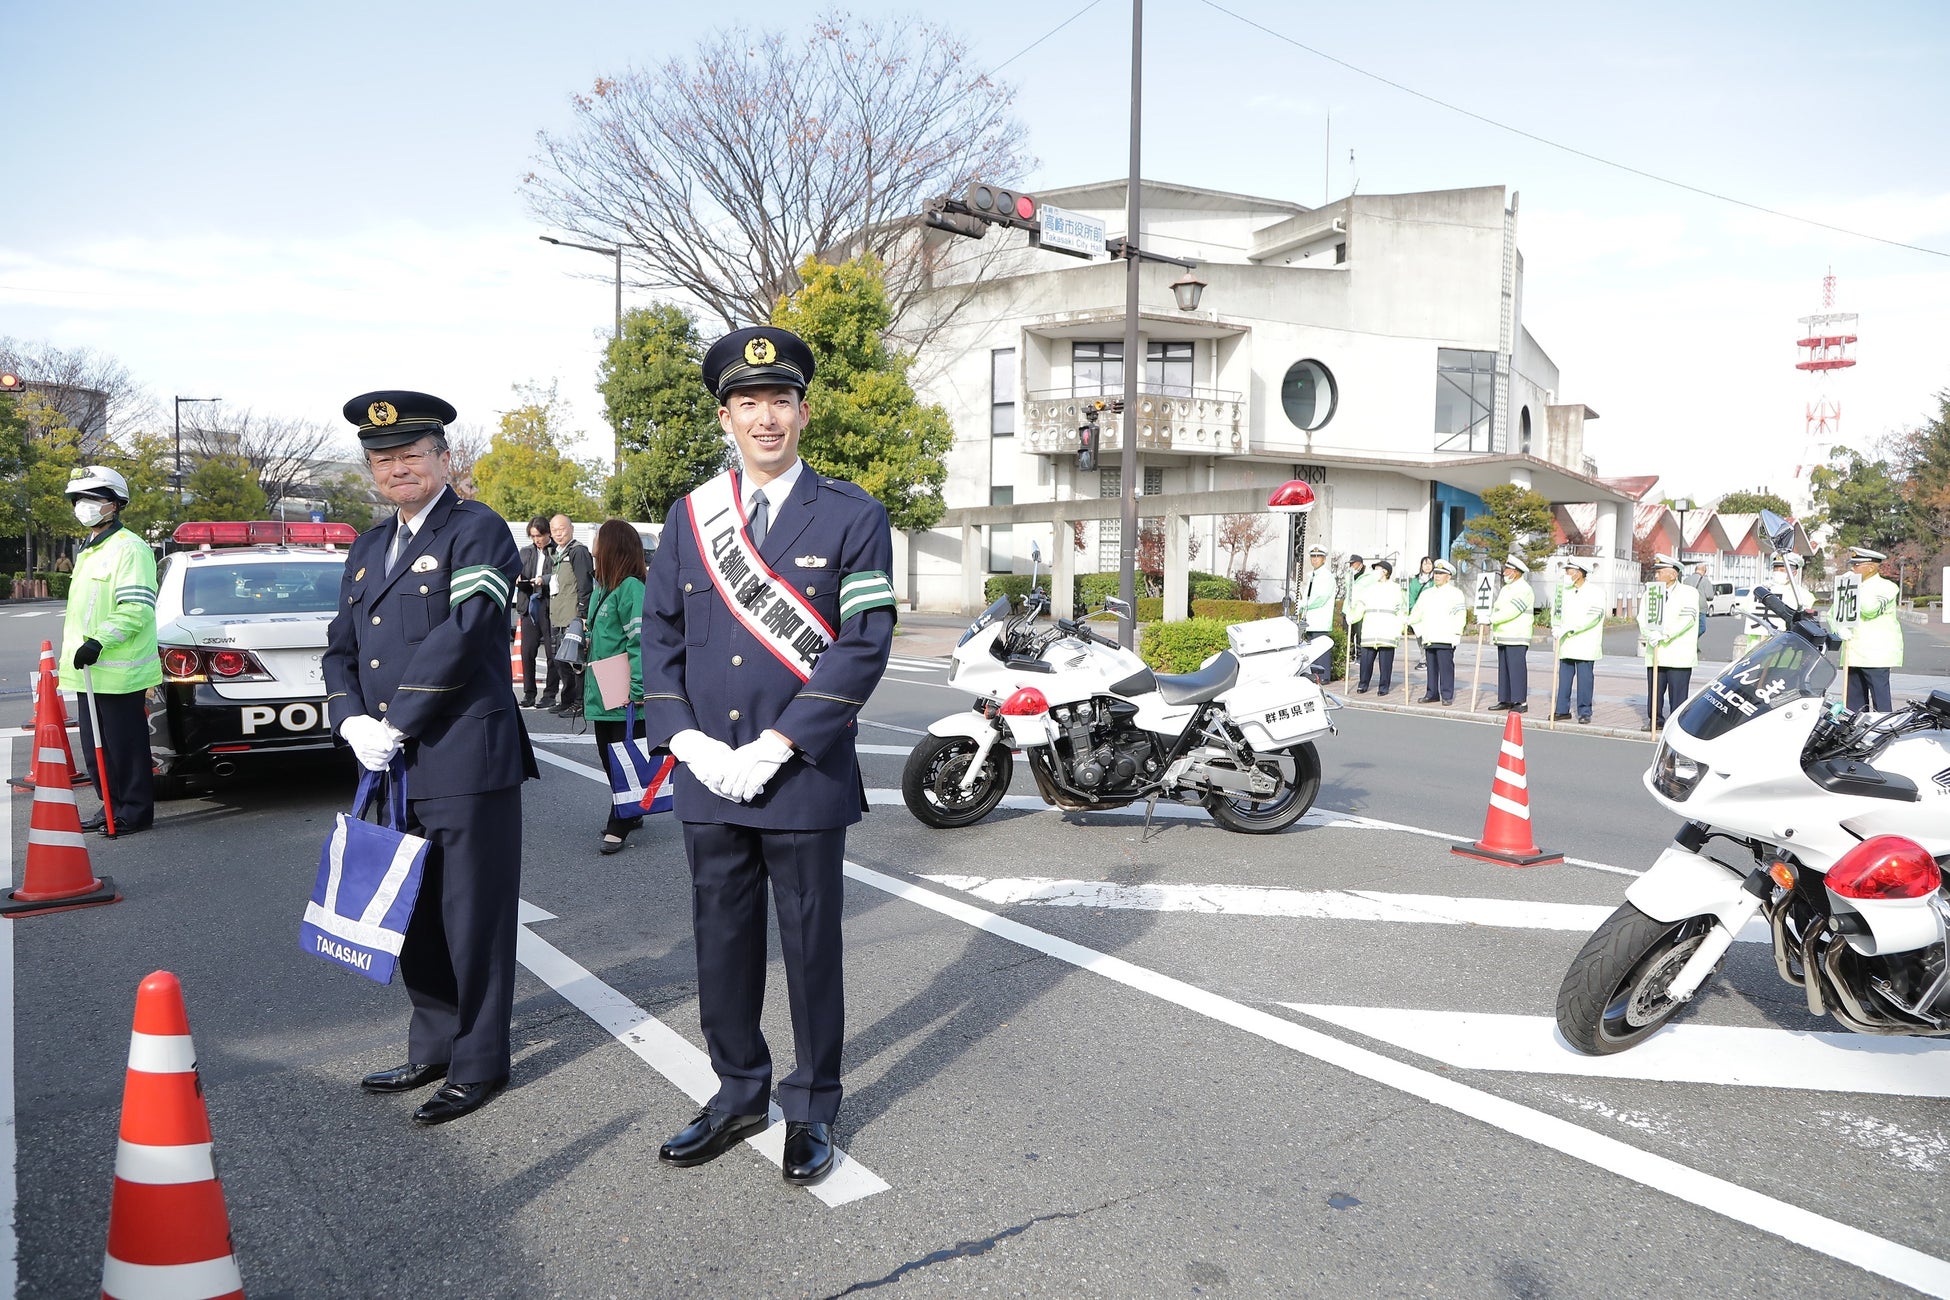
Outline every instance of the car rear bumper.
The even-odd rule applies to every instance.
[[[151,689],[148,696],[152,755],[157,773],[168,776],[206,774],[220,764],[262,756],[331,751],[336,745],[322,699],[238,701],[223,698],[208,684],[167,683]]]

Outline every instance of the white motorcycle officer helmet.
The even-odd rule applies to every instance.
[[[83,497],[112,499],[120,505],[127,505],[130,500],[130,491],[126,480],[120,473],[106,466],[92,465],[74,469],[64,493],[71,502]]]

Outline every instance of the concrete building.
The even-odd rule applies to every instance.
[[[978,607],[987,573],[1026,571],[1032,539],[1065,570],[1114,572],[1119,561],[1119,451],[1129,426],[1139,439],[1140,513],[1167,525],[1166,617],[1183,612],[1183,550],[1198,539],[1197,569],[1225,567],[1214,541],[1224,515],[1262,510],[1267,492],[1290,477],[1306,477],[1319,495],[1308,533],[1340,562],[1355,552],[1412,569],[1421,555],[1449,555],[1487,487],[1516,481],[1557,502],[1589,503],[1589,549],[1606,563],[1597,581],[1634,588],[1632,496],[1598,480],[1583,434],[1595,411],[1562,395],[1558,367],[1525,326],[1517,197],[1498,187],[1397,195],[1355,195],[1324,207],[1145,181],[1139,247],[1197,261],[1204,299],[1196,312],[1177,311],[1169,287],[1181,269],[1149,263],[1142,269],[1143,384],[1139,411],[1104,415],[1100,469],[1081,473],[1074,462],[1085,402],[1123,394],[1125,265],[1032,249],[1021,232],[993,230],[983,242],[927,235],[935,304],[959,304],[912,372],[921,397],[946,407],[955,425],[942,525],[908,539],[896,584],[922,609]],[[1113,240],[1124,234],[1124,181],[1039,192],[1039,201],[1101,219]],[[1284,530],[1279,529],[1242,562],[1262,575],[1261,598],[1277,600],[1282,587]]]

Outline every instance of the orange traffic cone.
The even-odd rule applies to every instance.
[[[105,1300],[160,1300],[163,1296],[215,1300],[244,1296],[220,1182],[214,1169],[211,1133],[179,980],[170,972],[158,971],[146,977],[138,989],[128,1063],[101,1291]]]
[[[93,784],[92,780],[83,776],[78,769],[68,742],[65,703],[59,690],[55,656],[50,642],[44,640],[38,670],[33,682],[36,720],[34,727],[38,728],[42,699],[51,697],[60,713],[61,731],[61,749],[71,788]],[[23,792],[31,792],[37,788],[37,781],[31,775],[25,778],[10,777],[7,784]],[[30,774],[40,759],[38,737],[30,763]]]
[[[511,671],[513,684],[526,686],[526,682],[523,667],[523,648],[522,631],[519,621],[517,621],[511,646]]]
[[[85,843],[70,776],[70,755],[58,692],[44,660],[44,682],[39,704],[40,721],[34,738],[33,799],[27,842],[23,885],[0,898],[0,916],[17,917],[28,913],[59,911],[119,901],[121,897],[110,877],[94,877]]]
[[[1513,866],[1527,866],[1562,862],[1563,854],[1543,851],[1534,842],[1528,799],[1521,715],[1513,711],[1508,713],[1482,838],[1470,846],[1452,846],[1452,853]]]

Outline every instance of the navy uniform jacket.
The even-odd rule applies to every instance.
[[[649,743],[664,748],[675,733],[694,728],[737,749],[773,728],[792,741],[796,753],[750,804],[719,799],[680,765],[675,776],[674,811],[682,821],[725,823],[777,830],[821,830],[858,822],[866,803],[855,751],[856,716],[885,671],[896,621],[891,604],[863,610],[840,622],[840,585],[850,574],[889,573],[893,541],[885,508],[852,483],[820,476],[808,466],[801,471],[790,500],[758,549],[768,567],[805,597],[837,634],[804,682],[735,619],[716,590],[683,502],[671,510],[649,569],[642,629],[642,670]]]
[[[440,798],[505,789],[540,774],[514,698],[508,659],[508,602],[519,567],[516,549],[503,519],[484,504],[460,499],[449,487],[431,508],[390,579],[384,565],[398,528],[397,517],[362,534],[351,546],[344,568],[339,605],[322,661],[333,733],[349,715],[366,714],[389,722],[404,733],[410,799]]]

